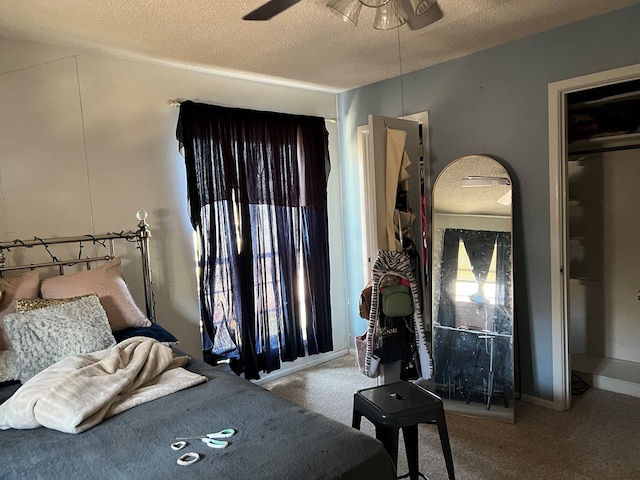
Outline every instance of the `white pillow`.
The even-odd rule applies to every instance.
[[[4,320],[6,332],[18,358],[19,380],[23,383],[49,366],[70,355],[83,354],[101,350],[116,345],[105,311],[96,295],[90,295],[65,304],[25,312],[5,315]]]

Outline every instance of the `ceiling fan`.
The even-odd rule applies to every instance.
[[[442,18],[443,14],[436,0],[425,0],[421,1],[413,0],[398,0],[399,6],[406,12],[406,22],[413,31],[424,27]],[[264,21],[269,20],[302,0],[270,0],[244,16],[242,20],[259,21]],[[370,2],[362,1],[364,5],[371,6],[375,3],[383,6],[386,2]],[[417,11],[414,7],[416,4],[420,4]]]

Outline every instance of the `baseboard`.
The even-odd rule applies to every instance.
[[[521,394],[520,399],[522,401],[534,405],[553,410],[562,411],[553,401],[547,400],[538,397],[530,396],[532,395]],[[516,416],[517,418],[517,411]]]
[[[348,348],[340,351],[316,355],[309,356],[297,359],[293,362],[286,362],[291,365],[262,376],[262,378],[258,380],[252,380],[253,383],[260,385],[295,373],[302,370],[317,366],[349,354]]]

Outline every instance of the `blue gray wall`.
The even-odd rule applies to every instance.
[[[552,401],[553,382],[550,274],[548,83],[629,65],[640,63],[640,5],[628,8],[556,29],[393,79],[345,92],[338,95],[338,113],[343,182],[345,249],[351,337],[362,332],[366,323],[357,315],[358,296],[367,279],[362,279],[362,233],[360,229],[360,208],[358,170],[357,127],[366,124],[368,114],[395,116],[428,110],[430,124],[431,182],[450,161],[464,155],[481,154],[492,156],[503,163],[513,178],[515,187],[514,214],[515,303],[520,365],[520,384],[522,393]]]

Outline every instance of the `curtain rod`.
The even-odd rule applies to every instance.
[[[180,106],[181,102],[180,100],[176,99],[168,99],[167,104],[172,108],[176,108]],[[337,123],[337,119],[334,117],[328,118],[324,117],[325,121],[333,123]]]

